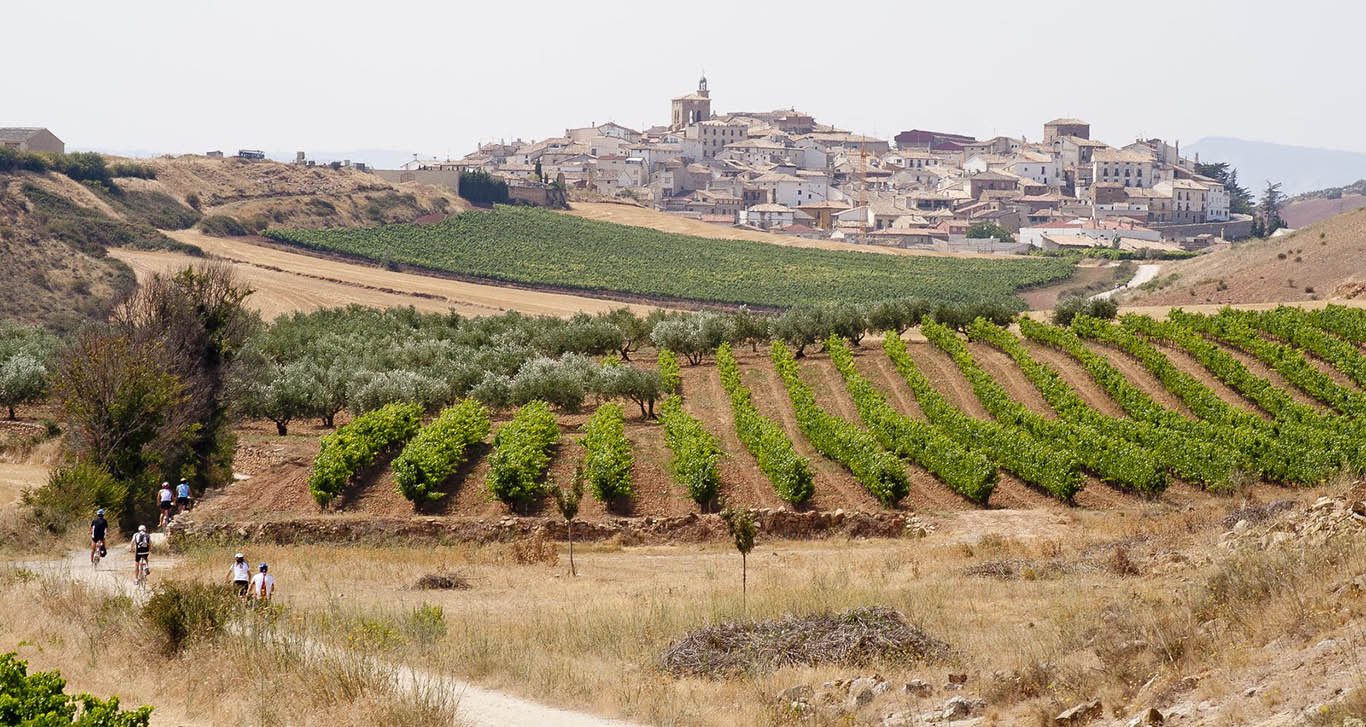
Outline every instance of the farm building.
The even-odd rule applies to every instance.
[[[47,129],[38,127],[0,127],[0,146],[28,152],[47,152],[64,153],[64,143]]]

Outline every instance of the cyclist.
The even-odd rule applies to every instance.
[[[168,482],[163,482],[158,492],[158,499],[160,510],[160,518],[158,524],[158,528],[163,528],[170,519],[174,496]]]
[[[135,553],[135,583],[141,583],[144,576],[144,569],[149,562],[150,546],[151,540],[145,525],[138,525],[138,531],[134,535],[130,544],[130,549]]]
[[[91,550],[90,557],[92,564],[97,564],[99,558],[104,556],[106,552],[105,545],[105,541],[108,524],[104,516],[105,512],[104,508],[99,508],[96,513],[96,517],[91,521]]]
[[[250,582],[250,597],[259,603],[265,603],[271,600],[275,586],[275,579],[267,573],[268,569],[267,563],[263,562],[259,564],[259,572],[254,576]]]
[[[234,562],[230,566],[228,576],[235,589],[238,596],[245,598],[248,593],[249,583],[251,578],[249,565],[245,559],[244,553],[236,553]]]
[[[190,508],[191,498],[191,488],[183,478],[176,487],[176,496],[177,514],[185,512]]]

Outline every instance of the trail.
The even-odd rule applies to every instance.
[[[1156,278],[1161,266],[1158,264],[1143,264],[1138,266],[1136,273],[1133,278],[1126,283],[1110,290],[1102,292],[1091,297],[1094,299],[1108,299],[1117,293],[1127,289],[1136,288]]]
[[[274,638],[287,639],[305,651],[331,657],[367,658],[391,670],[398,685],[406,690],[430,694],[434,690],[447,691],[456,702],[459,724],[495,727],[640,727],[633,723],[548,706],[485,688],[447,676],[399,664],[374,660],[370,656],[297,636],[281,635]],[[75,550],[64,558],[15,562],[13,566],[24,568],[35,573],[77,581],[106,593],[131,596],[137,603],[144,600],[151,590],[138,588],[132,579],[133,560],[127,544],[109,542],[107,546],[108,555],[96,567],[90,564],[88,550]],[[164,533],[154,533],[150,563],[151,583],[155,583],[161,573],[174,569],[179,560],[166,554]]]

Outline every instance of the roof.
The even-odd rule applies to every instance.
[[[769,203],[765,203],[752,206],[747,209],[748,212],[775,213],[793,212],[793,210],[785,205]]]
[[[23,142],[42,132],[47,131],[47,129],[40,127],[4,127],[0,129],[0,141],[13,142]]]
[[[1066,135],[1055,137],[1055,140],[1060,139],[1066,140],[1078,146],[1085,147],[1090,147],[1105,148],[1110,145],[1097,140],[1086,139],[1081,137]]]
[[[1045,126],[1067,125],[1084,125],[1089,126],[1089,122],[1073,118],[1059,118],[1046,122],[1045,121]]]
[[[1020,178],[1018,176],[992,171],[988,171],[966,177],[970,180],[987,181],[1005,181],[1018,182]]]
[[[753,182],[758,183],[771,183],[794,182],[801,182],[802,180],[795,176],[787,174],[775,172],[769,172],[754,179]]]

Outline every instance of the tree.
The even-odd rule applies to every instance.
[[[1064,326],[1070,325],[1073,319],[1080,314],[1093,318],[1109,320],[1115,318],[1118,308],[1117,304],[1111,298],[1088,298],[1081,296],[1069,296],[1059,301],[1053,310],[1052,322],[1057,325]]]
[[[727,527],[736,548],[742,556],[742,605],[747,599],[747,556],[754,546],[756,528],[753,516],[748,510],[728,507],[722,511],[721,516]]]
[[[621,334],[621,344],[618,351],[623,361],[630,361],[629,354],[638,350],[640,345],[649,339],[655,322],[649,318],[643,319],[637,316],[628,308],[622,307],[599,316],[605,320],[616,326]]]
[[[1197,163],[1195,170],[1197,174],[1211,178],[1221,182],[1229,196],[1229,212],[1237,214],[1252,214],[1252,198],[1250,192],[1238,183],[1237,170],[1232,168],[1227,162],[1212,162],[1210,163]]]
[[[0,403],[8,407],[8,417],[11,421],[16,418],[15,406],[40,400],[45,394],[47,387],[47,368],[32,354],[26,352],[17,354],[0,364]]]
[[[1258,216],[1262,223],[1262,237],[1268,237],[1278,229],[1286,226],[1280,215],[1281,208],[1284,201],[1284,196],[1281,191],[1281,183],[1273,183],[1268,181],[1258,207]]]
[[[803,358],[805,347],[824,338],[821,322],[818,318],[816,309],[807,305],[800,305],[792,307],[773,322],[771,331],[774,338],[781,340],[794,349],[794,357]]]
[[[93,329],[81,335],[62,361],[54,387],[70,426],[70,434],[77,449],[95,461],[121,483],[129,484],[122,508],[123,526],[135,525],[142,515],[151,515],[151,494],[158,472],[177,451],[181,451],[196,422],[178,414],[189,400],[185,383],[167,368],[164,347],[153,342],[138,344],[127,336]]]
[[[743,304],[737,312],[729,316],[729,341],[738,345],[748,343],[751,347],[752,352],[757,352],[757,347],[759,343],[767,341],[770,335],[770,322],[767,317],[754,312]]]
[[[663,395],[663,384],[658,371],[642,369],[626,364],[604,366],[598,377],[597,387],[600,394],[607,397],[619,397],[628,399],[637,404],[640,408],[642,418],[654,418],[654,404]]]
[[[994,238],[1004,242],[1013,242],[1014,238],[1008,229],[995,222],[984,221],[980,221],[970,225],[966,232],[967,237],[973,239],[979,239]]]
[[[569,550],[569,558],[571,570],[571,576],[577,576],[573,556],[573,543],[572,524],[577,515],[584,490],[584,477],[582,463],[576,467],[570,489],[559,485],[551,490],[557,509],[566,521]]]
[[[258,369],[258,377],[250,384],[245,396],[244,408],[249,415],[263,417],[276,424],[278,436],[287,436],[289,422],[306,416],[314,410],[315,403],[320,397],[320,378],[318,369],[311,361],[303,360],[284,365],[266,363]]]

